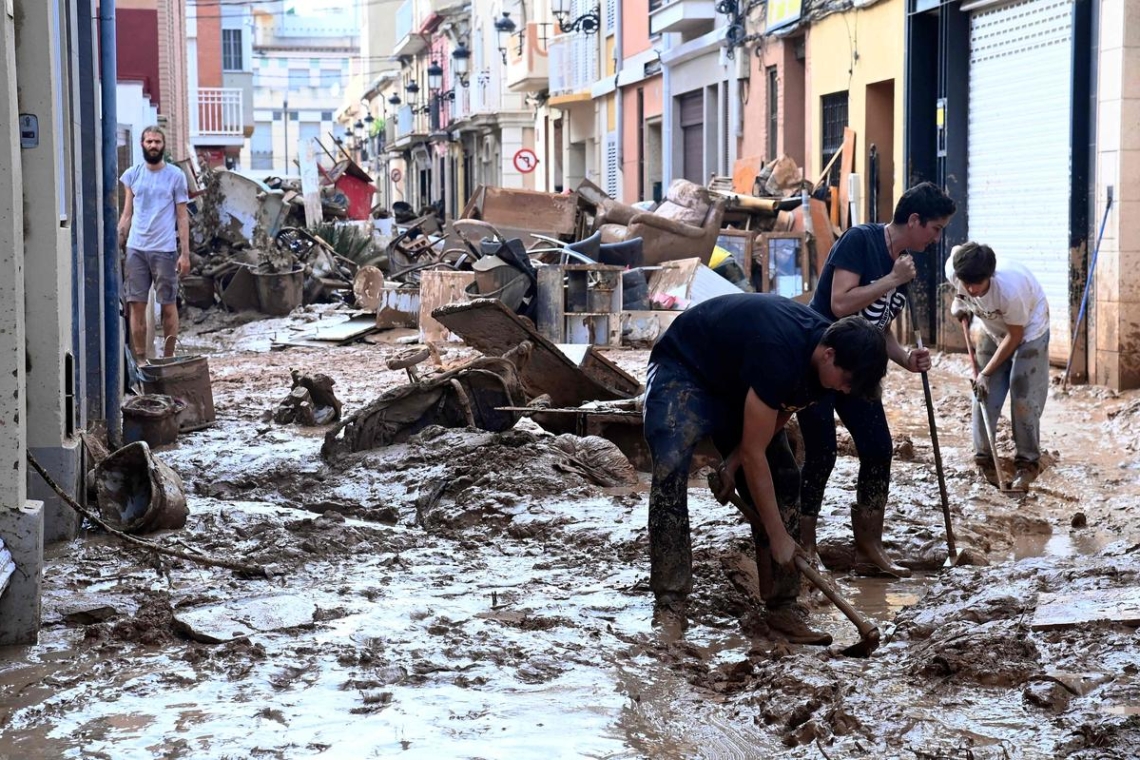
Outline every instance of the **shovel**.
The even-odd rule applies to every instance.
[[[943,466],[937,434],[931,387],[927,371],[921,371],[926,407],[943,514],[948,554],[944,567],[954,567],[962,562],[963,557],[957,549],[953,530]],[[910,322],[915,328],[914,332],[917,348],[921,350],[924,346],[921,331],[917,327],[918,322],[915,317],[913,301],[908,297],[910,308]]]
[[[839,593],[803,556],[797,553],[794,557],[795,566],[802,573],[856,626],[861,639],[840,652],[846,656],[864,658],[869,657],[879,645],[881,637],[878,627],[861,615]],[[734,490],[728,499],[744,516],[753,527],[764,530],[759,514],[750,506]],[[720,490],[721,478],[719,472],[713,472],[708,475],[708,484],[713,493],[717,494]]]
[[[1004,493],[1017,492],[1006,485],[1003,472],[996,448],[996,429],[990,422],[988,408],[983,399],[978,398],[977,400],[995,468],[999,491]],[[966,342],[975,381],[979,373],[975,352],[965,320],[960,320]]]

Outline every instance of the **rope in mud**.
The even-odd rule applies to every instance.
[[[212,558],[208,556],[197,556],[129,535],[112,527],[96,515],[79,504],[57,484],[35,458],[29,450],[26,457],[29,463],[51,489],[72,509],[80,515],[106,531],[130,544],[155,552],[207,566],[232,570],[248,577],[268,577],[268,573],[263,566]]]

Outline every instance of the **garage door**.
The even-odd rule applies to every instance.
[[[991,245],[1000,260],[1015,260],[1029,267],[1041,282],[1049,302],[1051,318],[1050,358],[1063,364],[1067,357],[1071,334],[1069,300],[1069,239],[1072,3],[1067,0],[1025,0],[975,11],[970,20],[969,142],[968,157],[968,230],[970,239]]]

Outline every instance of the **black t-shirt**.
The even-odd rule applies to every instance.
[[[824,392],[811,365],[811,356],[830,323],[809,307],[776,295],[743,293],[717,297],[691,307],[676,319],[652,349],[650,364],[670,359],[679,363],[703,386],[735,410],[741,410],[750,387],[766,405],[779,411],[794,412],[815,402]]]
[[[810,306],[831,321],[838,319],[831,309],[831,301],[834,272],[837,268],[854,272],[860,275],[859,286],[868,285],[889,274],[893,269],[895,261],[890,255],[884,235],[884,224],[865,224],[850,228],[832,247],[817,284]],[[859,314],[884,331],[891,321],[906,305],[906,291],[902,288],[895,288],[862,309]]]

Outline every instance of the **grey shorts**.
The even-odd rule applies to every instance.
[[[150,288],[153,282],[156,295],[156,302],[163,305],[175,303],[177,299],[178,283],[176,264],[178,256],[177,251],[164,252],[146,251],[128,247],[125,268],[124,298],[127,303],[147,302]]]

